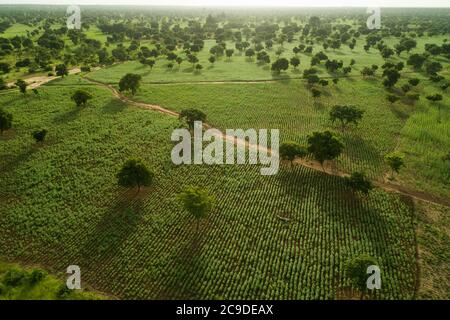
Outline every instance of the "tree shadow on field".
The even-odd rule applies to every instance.
[[[109,114],[116,114],[122,112],[125,108],[126,110],[126,104],[125,104],[119,100],[113,98],[107,103],[103,105],[102,109],[102,113]]]
[[[54,117],[52,122],[55,124],[66,123],[71,122],[77,119],[79,115],[84,107],[74,107],[74,108],[64,113],[60,114],[59,114]]]
[[[79,252],[80,256],[80,260],[85,267],[90,268],[95,265],[103,263],[105,259],[115,256],[129,236],[133,234],[143,219],[142,214],[144,204],[143,195],[137,193],[137,190],[133,189],[123,191],[119,189],[114,200],[109,207],[103,214],[98,221],[92,232],[87,236],[87,240],[84,243]],[[145,189],[140,191],[145,193]]]
[[[186,238],[180,240],[181,245],[179,250],[174,251],[173,260],[173,265],[170,269],[171,275],[167,278],[172,278],[176,281],[171,282],[164,291],[168,293],[170,298],[171,297],[186,299],[200,299],[201,288],[202,284],[197,282],[193,282],[187,287],[183,287],[183,284],[186,283],[186,279],[192,278],[192,274],[198,275],[197,279],[202,279],[207,269],[207,261],[202,260],[202,252],[205,242],[208,238],[208,232],[211,226],[208,218],[201,222],[198,233],[196,230],[196,222],[189,217],[184,223],[183,229],[187,229]],[[160,298],[168,298],[166,297],[157,297]]]
[[[28,161],[36,152],[39,148],[28,147],[27,148],[15,156],[10,156],[0,157],[0,172],[8,172],[18,167],[23,163]]]

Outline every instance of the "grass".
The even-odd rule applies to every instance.
[[[65,285],[64,282],[51,275],[49,275],[41,269],[33,269],[15,264],[0,262],[0,300],[97,300],[104,299],[104,297],[97,293],[84,290],[78,290],[70,291],[64,295],[59,294],[61,287]],[[7,273],[13,271],[24,276],[23,277],[18,284],[13,286],[2,283],[2,281]],[[30,280],[30,276],[35,270],[40,270],[44,275],[43,279],[33,284]]]
[[[414,283],[414,251],[411,209],[397,196],[377,190],[365,199],[357,198],[346,190],[341,179],[300,167],[283,167],[278,176],[263,177],[256,166],[172,166],[170,159],[170,133],[179,125],[178,120],[155,112],[127,107],[111,97],[109,91],[92,86],[79,84],[94,95],[94,100],[85,109],[77,109],[69,100],[70,93],[78,87],[76,77],[69,77],[52,86],[41,87],[39,97],[14,93],[0,97],[2,103],[15,116],[14,129],[3,136],[0,146],[1,171],[0,246],[3,257],[29,264],[38,262],[53,271],[63,270],[75,261],[80,265],[84,281],[99,290],[121,298],[137,299],[192,298],[335,299],[348,284],[342,273],[344,261],[360,253],[370,253],[380,261],[385,285],[377,297],[407,299],[412,296]],[[200,235],[195,235],[195,221],[181,207],[176,198],[177,193],[190,184],[202,185],[215,195],[217,202],[212,213],[202,224]],[[116,186],[115,173],[127,157],[140,157],[156,171],[156,184],[137,195],[135,190],[123,190]],[[48,139],[42,146],[34,144],[29,132],[40,127],[50,128]],[[278,216],[289,217],[289,222],[283,222]]]

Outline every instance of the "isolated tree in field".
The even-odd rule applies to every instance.
[[[255,51],[251,48],[247,49],[245,52],[245,56],[249,58],[249,59],[253,59],[254,54],[255,56]]]
[[[314,132],[312,135],[308,136],[308,152],[312,154],[315,160],[317,160],[321,165],[324,170],[323,165],[326,160],[332,160],[336,158],[341,154],[344,147],[341,141],[333,134],[329,131],[325,131],[323,132]]]
[[[293,164],[293,161],[297,158],[302,158],[306,156],[308,152],[307,152],[306,148],[302,147],[298,143],[289,141],[290,142],[285,142],[280,145],[279,150],[280,155],[283,160],[289,160],[291,164],[291,168]]]
[[[385,160],[388,165],[391,169],[391,175],[393,178],[394,172],[399,173],[399,171],[404,165],[404,155],[399,152],[395,151],[385,155]]]
[[[191,186],[184,189],[185,190],[178,195],[179,200],[182,202],[184,209],[188,211],[196,220],[196,233],[198,233],[201,219],[205,218],[211,211],[213,207],[214,199],[204,188]]]
[[[435,93],[437,94],[429,95],[425,98],[430,101],[435,103],[437,102],[442,101],[443,97],[441,94],[439,94]],[[441,116],[441,105],[438,103],[437,103],[438,109],[439,122],[440,122]]]
[[[383,73],[383,77],[387,77],[383,80],[383,85],[388,88],[390,88],[394,86],[396,84],[400,77],[400,72],[399,74],[398,70],[391,68],[387,69],[385,69]]]
[[[234,50],[232,49],[227,49],[225,52],[226,55],[229,60],[230,60],[234,53]]]
[[[63,77],[68,75],[68,70],[65,64],[58,64],[55,68],[56,75],[59,76]]]
[[[330,112],[330,119],[333,123],[333,125],[336,120],[339,120],[342,128],[346,127],[348,124],[352,123],[356,125],[358,124],[358,123],[362,118],[364,111],[361,110],[356,107],[352,106],[345,106],[335,105]]]
[[[298,57],[294,57],[290,59],[290,63],[294,68],[295,70],[300,64],[300,59]]]
[[[178,56],[176,59],[177,60],[175,60],[178,65],[179,68],[182,62],[183,62],[183,58],[182,58]]]
[[[210,56],[208,59],[209,62],[213,65],[214,64],[216,60],[215,56]]]
[[[12,121],[13,117],[11,113],[9,113],[1,108],[0,109],[0,134],[3,134],[4,131],[9,130],[12,126]]]
[[[146,167],[146,166],[141,160],[137,159],[130,159],[125,162],[120,170],[117,175],[118,183],[120,186],[132,188],[138,186],[138,193],[142,186],[149,186],[152,184],[154,177],[154,173]]]
[[[371,181],[366,177],[364,173],[358,172],[353,172],[350,177],[345,177],[345,184],[355,192],[360,192],[366,195],[373,189],[373,185]]]
[[[26,92],[27,87],[28,85],[24,80],[20,79],[18,79],[15,83],[15,84],[19,89],[21,93],[25,94]]]
[[[408,82],[411,86],[416,86],[420,83],[420,79],[416,78],[411,78],[413,79],[409,79]]]
[[[273,71],[278,74],[280,74],[281,71],[287,70],[289,66],[289,62],[287,59],[283,58],[279,59],[278,59],[272,64],[271,69]]]
[[[93,98],[91,94],[90,93],[83,90],[78,90],[74,92],[74,93],[71,97],[71,99],[75,102],[77,107],[83,106],[87,106],[86,105],[88,101],[89,100]]]
[[[42,129],[40,130],[34,131],[32,135],[36,142],[40,142],[44,141],[48,131],[46,129]]]
[[[399,100],[400,98],[395,95],[391,94],[390,94],[385,98],[392,104]]]
[[[376,259],[366,254],[361,255],[347,261],[344,266],[344,271],[346,276],[351,282],[352,286],[360,291],[360,299],[363,300],[364,296],[367,291],[367,282],[369,275],[367,272],[368,267],[374,265],[378,265]]]
[[[120,92],[127,91],[131,91],[132,95],[136,93],[140,86],[140,83],[142,79],[141,75],[128,73],[123,77],[121,79],[119,83],[119,90]]]
[[[426,59],[427,58],[423,55],[419,54],[413,54],[408,58],[407,63],[407,64],[412,66],[416,69],[420,69],[423,65]]]
[[[443,68],[442,64],[438,62],[433,61],[431,62],[427,62],[425,65],[425,71],[426,69],[427,74],[432,75],[437,75],[435,74],[443,69]]]
[[[313,98],[319,98],[321,95],[321,91],[315,88],[312,88],[311,90]]]
[[[189,54],[188,56],[187,54],[187,58],[190,64],[191,62],[192,66],[193,68],[195,64],[199,62],[198,58],[194,55],[193,54]]]
[[[195,65],[195,68],[196,72],[201,72],[201,71],[203,68],[204,67],[200,64],[196,64],[198,65]]]
[[[206,119],[206,113],[205,115],[202,111],[195,109],[185,109],[180,112],[179,116],[180,120],[184,119],[188,125],[190,129],[194,129],[194,123],[195,121],[199,121],[204,122]]]

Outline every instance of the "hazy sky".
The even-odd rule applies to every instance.
[[[450,7],[450,0],[0,0],[0,4],[56,4],[63,4],[86,5],[92,4],[95,5],[175,5],[218,6],[273,6],[277,7],[284,6],[315,7],[320,6],[324,7],[337,6],[349,6],[366,7],[370,6],[391,7]]]

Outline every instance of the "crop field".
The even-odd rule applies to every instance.
[[[11,109],[17,115],[19,123],[13,136],[2,141],[1,160],[10,169],[2,168],[2,199],[7,203],[2,208],[2,236],[1,243],[4,256],[27,262],[36,260],[57,270],[71,261],[78,261],[84,272],[85,281],[102,291],[109,292],[124,298],[210,298],[245,299],[257,295],[264,298],[301,299],[330,299],[338,295],[337,288],[346,284],[339,276],[343,262],[348,256],[364,251],[381,257],[387,271],[385,298],[410,298],[414,292],[414,246],[411,240],[411,211],[398,197],[378,191],[361,201],[342,191],[342,180],[303,168],[286,168],[277,176],[267,181],[259,175],[257,168],[224,166],[173,167],[166,153],[170,149],[169,132],[179,121],[150,111],[129,108],[111,99],[106,90],[87,87],[97,97],[90,107],[77,113],[72,106],[47,102],[66,98],[74,88],[49,87],[41,90],[39,101],[17,95],[2,98],[2,103],[14,99]],[[194,231],[191,221],[173,200],[182,187],[193,182],[207,186],[217,198],[217,205],[199,238],[191,238]],[[148,163],[152,163],[160,178],[144,197],[120,190],[114,186],[114,175],[122,159],[135,154],[143,155]],[[36,124],[55,127],[58,134],[49,137],[44,146],[33,147],[27,131]],[[282,223],[276,214],[289,217],[292,222]],[[8,244],[13,235],[17,242],[14,246]],[[108,283],[111,277],[122,280]],[[13,171],[13,175],[4,174]]]
[[[83,29],[69,31],[65,26],[65,7],[43,6],[30,19],[34,6],[0,7],[0,299],[185,299],[224,300],[445,299],[449,298],[450,119],[449,72],[450,9],[387,10],[381,30],[366,31],[364,10],[258,11],[247,17],[246,12],[194,9],[149,11],[116,7],[83,8]],[[190,133],[193,127],[190,115],[210,129],[278,129],[281,148],[269,152],[282,156],[277,174],[261,175],[262,164],[175,164],[172,153],[176,144],[171,137],[178,128]],[[348,265],[362,256],[381,270],[382,288],[366,290],[356,283]],[[67,277],[66,267],[77,264],[82,271],[83,292],[68,296],[61,295],[61,281]],[[327,158],[320,159],[311,137],[329,132],[336,145],[318,145]],[[7,279],[10,268],[28,270],[17,288]],[[50,273],[39,286],[30,286],[32,267]],[[332,113],[340,108],[352,111],[354,117],[346,124]],[[285,147],[295,146],[296,155],[289,159]],[[189,204],[186,195],[201,199]],[[338,153],[332,155],[337,143],[342,146]],[[397,168],[391,157],[401,163]]]

